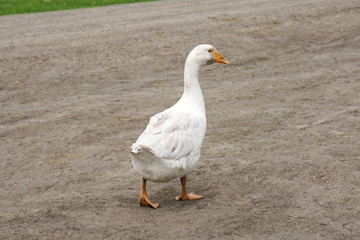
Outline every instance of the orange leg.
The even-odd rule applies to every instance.
[[[142,182],[141,191],[139,202],[140,202],[140,206],[146,206],[151,207],[156,209],[159,205],[158,203],[153,204],[149,199],[147,196],[146,191],[146,181],[148,181],[144,178],[142,178]]]
[[[202,198],[202,196],[195,194],[192,193],[188,194],[187,195],[186,186],[186,180],[187,180],[186,176],[185,176],[181,178],[182,190],[182,194],[178,197],[176,197],[176,200],[194,200]]]

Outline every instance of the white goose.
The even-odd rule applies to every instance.
[[[140,198],[140,205],[157,208],[160,204],[153,204],[148,198],[146,192],[146,181],[149,180],[155,182],[167,182],[175,178],[180,177],[182,186],[182,194],[175,200],[195,200],[203,197],[192,193],[188,194],[186,190],[186,174],[191,171],[199,159],[202,144],[206,129],[206,118],[204,101],[198,78],[200,67],[207,64],[211,64],[215,62],[228,64],[228,61],[211,45],[204,44],[196,47],[190,52],[185,62],[184,77],[184,91],[182,96],[176,104],[169,108],[151,117],[150,121],[145,130],[139,137],[136,142],[132,145],[130,154],[134,168],[142,177],[142,184]]]

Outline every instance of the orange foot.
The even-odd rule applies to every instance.
[[[201,199],[202,197],[202,196],[195,194],[192,193],[188,194],[184,194],[184,193],[178,197],[176,197],[176,200],[180,201],[183,200],[194,200]]]
[[[139,203],[140,201],[140,206],[146,206],[151,207],[155,209],[159,207],[159,204],[157,203],[152,203],[148,198],[146,195],[142,195],[141,197],[140,195]]]
[[[151,207],[155,209],[159,207],[159,204],[157,203],[153,204],[149,199],[147,196],[146,191],[146,183],[147,181],[144,177],[142,180],[142,184],[140,196],[139,203],[140,201],[140,206],[146,206]]]

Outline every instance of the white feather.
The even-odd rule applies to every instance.
[[[201,147],[206,129],[206,121],[205,106],[200,86],[198,80],[198,73],[201,66],[214,59],[214,48],[210,45],[199,45],[188,56],[185,64],[184,77],[184,92],[180,100],[172,107],[151,117],[148,125],[145,130],[131,147],[131,156],[133,165],[136,171],[146,179],[156,182],[162,182],[169,181],[177,177],[182,177],[192,170],[199,159]]]

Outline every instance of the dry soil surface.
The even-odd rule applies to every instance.
[[[0,216],[0,239],[360,239],[360,6],[358,0],[254,0],[164,1],[55,12],[0,17]],[[150,116],[174,104],[181,95],[183,88],[183,65],[188,52],[200,43],[212,43],[230,61],[230,65],[216,64],[201,69],[201,83],[206,102],[208,126],[198,167],[188,175],[188,189],[204,196],[202,200],[179,202],[174,200],[181,190],[179,179],[166,183],[148,183],[149,199],[161,203],[158,210],[138,206],[141,178],[132,167],[129,155],[129,148],[146,126]]]

